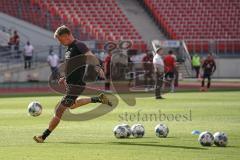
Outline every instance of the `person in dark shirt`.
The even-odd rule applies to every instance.
[[[201,89],[199,90],[203,91],[207,91],[207,89],[209,89],[211,85],[211,77],[214,72],[215,72],[216,68],[216,64],[212,55],[213,54],[209,54],[207,58],[204,61],[202,65],[203,75],[201,85]],[[205,88],[205,80],[207,77],[208,81],[207,88]]]
[[[134,77],[133,66],[133,62],[131,58],[132,58],[132,55],[129,55],[128,58],[128,67],[130,72],[129,73],[129,79],[128,86],[130,87],[134,87]]]
[[[151,83],[153,80],[153,56],[151,52],[148,53],[143,57],[142,62],[143,67],[144,71],[144,80],[145,90],[148,91],[151,85]]]
[[[110,51],[109,50],[107,57],[105,58],[104,65],[104,69],[106,80],[105,85],[105,89],[106,91],[110,91],[110,79],[111,65],[112,52]]]
[[[94,97],[77,99],[81,94],[85,88],[84,76],[85,74],[86,64],[96,64],[95,69],[99,76],[105,78],[104,73],[102,69],[98,66],[99,62],[97,59],[85,44],[74,38],[69,28],[63,25],[58,28],[55,32],[54,37],[63,45],[68,47],[65,56],[66,63],[65,70],[65,76],[59,79],[58,83],[66,88],[66,92],[60,103],[58,105],[56,109],[55,114],[51,121],[50,120],[49,127],[39,136],[34,136],[33,139],[38,143],[43,143],[44,141],[50,134],[58,125],[61,119],[63,114],[67,108],[74,109],[86,104],[93,103],[98,103],[107,104],[111,106],[112,104],[104,94],[100,94],[99,96]]]

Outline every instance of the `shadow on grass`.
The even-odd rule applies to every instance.
[[[88,144],[90,145],[95,144],[93,145],[101,144],[105,144],[107,143],[102,143],[98,142],[100,143],[96,142],[91,142],[93,143],[89,142],[90,143],[86,142],[76,142],[78,141],[74,142],[69,142],[65,141],[67,142],[47,142],[45,143],[54,144],[80,144],[78,145],[83,144],[89,145]]]
[[[157,143],[153,144],[149,144],[152,142],[148,143],[142,143],[126,142],[110,142],[110,144],[117,145],[131,145],[136,146],[134,145],[139,146],[154,147],[162,147],[169,148],[188,149],[203,150],[207,150],[207,148],[197,147],[181,146],[169,145],[155,144]]]
[[[70,144],[87,145],[120,145],[137,146],[154,147],[157,147],[172,148],[184,149],[201,150],[206,150],[209,148],[197,147],[184,146],[174,145],[166,145],[158,144],[160,143],[155,141],[153,142],[144,142],[140,143],[132,142],[102,142],[104,143],[98,142],[46,142],[50,144],[50,143],[63,144]]]

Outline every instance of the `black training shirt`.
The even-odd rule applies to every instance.
[[[78,40],[74,40],[68,47],[65,53],[65,64],[66,64],[65,68],[65,72],[66,80],[67,84],[72,84],[85,85],[85,82],[84,84],[83,79],[85,72],[86,56],[83,55],[89,51],[89,48],[83,43]]]

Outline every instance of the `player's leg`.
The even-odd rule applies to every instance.
[[[206,75],[204,72],[202,80],[201,85],[200,91],[204,91],[205,89],[204,90],[205,85],[205,81]]]
[[[145,70],[144,77],[144,87],[147,92],[148,79],[147,74],[147,70]]]
[[[55,112],[55,114],[51,121],[50,121],[49,125],[48,130],[51,132],[56,128],[60,121],[63,114],[67,108],[69,106],[63,105],[65,104],[60,103]],[[47,136],[43,134],[44,138],[47,138],[44,136]]]
[[[105,77],[106,77],[105,84],[105,90],[108,91],[110,90],[110,74],[106,74]]]
[[[76,99],[74,104],[70,107],[70,109],[74,109],[84,105],[86,105],[92,102],[91,98],[80,98]]]
[[[106,80],[105,85],[105,90],[108,91],[110,90],[110,84],[109,80]]]
[[[32,58],[33,57],[29,57],[28,66],[29,70],[31,68]]]
[[[205,78],[202,78],[201,87],[204,87],[205,85]]]
[[[163,99],[161,95],[163,83],[163,76],[161,75],[158,74],[160,73],[156,73],[155,82],[155,98],[158,99]]]
[[[27,58],[28,57],[24,56],[24,68],[27,69]]]
[[[60,121],[63,114],[67,108],[68,107],[72,106],[73,105],[75,100],[78,97],[76,96],[72,96],[66,95],[68,96],[64,96],[60,103],[59,103],[57,108],[56,109],[55,113],[49,124],[48,128],[41,134],[43,135],[38,136],[34,136],[33,139],[38,143],[43,143],[44,141],[58,125]]]
[[[78,98],[76,99],[74,104],[71,107],[70,105],[70,109],[74,109],[90,103],[99,103],[106,104],[110,106],[112,106],[112,104],[105,94],[101,93],[101,94],[95,97],[83,98]]]
[[[196,66],[192,67],[194,68],[196,75],[197,78],[197,67]]]
[[[207,88],[209,89],[211,85],[211,75],[208,75],[208,81]]]
[[[175,82],[174,77],[174,72],[171,72],[170,75],[170,81],[171,85],[170,83],[171,87],[171,92],[174,92],[175,91],[174,80]]]
[[[200,67],[198,65],[196,68],[196,78],[199,78],[200,71]]]

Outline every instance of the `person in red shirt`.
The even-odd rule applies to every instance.
[[[169,82],[171,86],[171,92],[174,92],[174,73],[176,65],[176,61],[174,57],[173,56],[173,52],[171,49],[168,53],[168,54],[164,59],[164,68],[165,76],[165,80]]]
[[[152,60],[153,62],[153,56],[151,52],[149,53],[148,53],[143,57],[142,62],[143,68],[145,73],[144,74],[144,81],[145,89],[148,90],[150,88],[151,84],[152,81],[153,83],[153,65]]]
[[[106,79],[105,84],[105,89],[106,91],[110,91],[110,76],[111,70],[110,72],[111,65],[111,61],[112,55],[111,51],[109,51],[107,57],[105,58],[104,65],[104,70]]]

